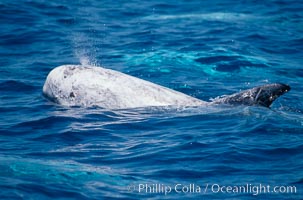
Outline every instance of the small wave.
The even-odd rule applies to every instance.
[[[44,117],[40,119],[25,121],[26,122],[21,122],[14,126],[13,129],[32,130],[39,129],[43,129],[47,127],[55,127],[59,125],[59,123],[64,123],[69,124],[69,121],[72,121],[76,119],[77,118],[71,117],[55,116],[51,116],[49,117]]]
[[[146,20],[174,20],[187,19],[191,19],[207,21],[212,21],[231,22],[237,22],[245,20],[254,20],[259,17],[253,15],[241,13],[233,13],[216,12],[212,13],[194,14],[189,14],[169,15],[153,15],[145,17]]]
[[[29,92],[33,91],[37,89],[38,88],[34,86],[20,81],[12,80],[7,80],[9,81],[5,81],[1,83],[0,84],[0,91],[3,92]]]
[[[224,61],[226,62],[230,61],[234,61],[239,59],[243,57],[239,56],[231,56],[220,55],[216,56],[202,57],[195,59],[195,61],[200,63],[203,64],[211,64]]]

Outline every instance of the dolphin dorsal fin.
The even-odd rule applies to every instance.
[[[227,96],[220,98],[218,98],[214,99],[213,103],[218,104],[223,104],[242,105],[257,105],[266,107],[270,107],[271,104],[280,96],[287,92],[291,89],[288,85],[280,83],[275,83],[273,84],[268,84],[256,87],[237,93]]]

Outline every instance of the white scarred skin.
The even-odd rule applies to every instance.
[[[52,70],[49,74],[43,88],[43,95],[60,104],[68,106],[82,106],[87,107],[96,106],[109,109],[119,109],[145,107],[156,106],[198,106],[205,105],[208,103],[184,94],[173,90],[144,80],[116,71],[99,67],[84,65],[63,65]]]

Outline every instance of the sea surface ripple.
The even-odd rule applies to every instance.
[[[46,1],[42,0],[1,0],[0,6],[0,199],[143,199],[303,199],[303,117],[302,113],[303,69],[303,2],[294,0],[242,1],[215,0],[211,1],[194,0],[190,1],[154,0],[147,1],[129,0]],[[108,110],[97,108],[63,107],[50,102],[43,97],[42,88],[47,75],[53,68],[63,64],[88,64],[102,66],[132,75],[185,93],[207,101],[218,96],[230,94],[259,85],[277,82],[289,84],[293,89],[276,101],[271,108],[236,106],[219,106],[200,108],[143,108],[124,110]],[[267,192],[254,190],[243,192],[214,191],[216,186],[259,186],[295,186],[296,192]],[[170,187],[172,191],[165,194],[164,189]],[[139,189],[142,185],[149,188]]]

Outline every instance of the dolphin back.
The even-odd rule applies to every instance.
[[[50,100],[59,104],[66,106],[94,107],[95,106],[107,109],[120,109],[137,108],[159,106],[195,106],[204,105],[208,103],[171,89],[120,72],[100,67],[85,65],[64,65],[55,68],[48,75],[43,88],[43,95]]]
[[[211,103],[218,104],[222,104],[241,105],[246,105],[250,106],[257,105],[266,107],[270,107],[271,104],[279,97],[290,90],[291,89],[288,85],[280,83],[276,83],[272,84],[268,84],[256,87],[237,93],[227,96],[221,98],[217,98]]]

